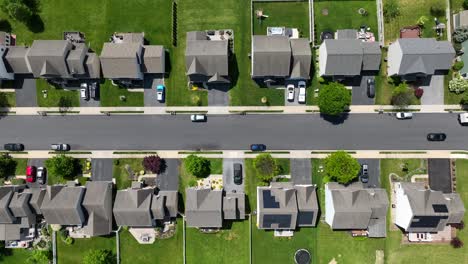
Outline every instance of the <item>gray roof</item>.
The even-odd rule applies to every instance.
[[[257,187],[257,224],[260,229],[295,229],[296,225],[298,210],[296,191],[291,183],[272,183],[272,185],[268,187]]]
[[[314,226],[316,225],[319,208],[318,203],[316,191],[316,185],[295,185],[298,208],[299,213],[298,216],[297,224],[299,227],[304,226]]]
[[[187,32],[187,41],[185,57],[185,62],[187,75],[199,75],[212,76],[218,73],[223,76],[228,76],[229,72],[228,65],[229,65],[228,54],[228,40],[201,40],[200,37],[196,38],[189,37],[189,33],[193,35],[198,35],[202,33],[193,33]]]
[[[6,224],[11,223],[13,223],[16,219],[10,209],[9,206],[11,199],[12,199],[15,188],[11,186],[1,186],[0,189],[0,223]]]
[[[437,70],[449,70],[452,65],[452,62],[455,56],[455,51],[451,43],[447,41],[437,41],[432,38],[406,38],[404,39],[399,39],[389,46],[388,60],[390,65],[396,65],[396,69],[389,69],[389,73],[394,71],[399,75],[416,74],[420,73],[429,75],[433,74]]]
[[[88,49],[85,43],[79,43],[77,44],[76,44],[75,48],[70,51],[66,59],[67,64],[72,75],[82,75],[86,73],[86,70],[84,66],[84,62],[87,52]]]
[[[235,220],[241,219],[245,219],[245,194],[243,193],[227,193],[223,198],[223,209],[224,219]]]
[[[308,39],[302,38],[297,39],[292,39],[290,40],[292,55],[292,67],[290,79],[291,78],[311,79],[309,75],[312,59],[312,53]]]
[[[24,191],[25,192],[30,193],[32,194],[29,202],[33,213],[38,214],[42,214],[40,207],[41,207],[42,203],[46,193],[46,190],[41,188],[29,188]]]
[[[274,36],[252,35],[252,77],[263,77],[267,76],[278,77],[286,77],[290,75],[291,55],[292,55],[291,48],[288,37],[284,36]]]
[[[152,197],[151,210],[154,218],[158,220],[162,220],[166,218],[173,218],[177,217],[178,207],[178,191],[160,191]]]
[[[379,43],[375,42],[361,42],[361,45],[363,49],[363,61],[362,70],[365,71],[374,71],[379,70],[381,62],[381,56],[382,54]]]
[[[151,212],[151,207],[152,195],[154,192],[154,188],[147,188],[137,189],[127,188],[129,189],[121,190],[117,191],[114,203],[113,211],[115,220],[118,226],[143,227],[149,227],[153,226],[153,222]]]
[[[330,212],[326,211],[326,214],[334,213],[331,215],[327,215],[326,218],[331,221],[327,223],[334,229],[366,229],[370,232],[368,228],[370,224],[382,223],[386,219],[387,209],[389,203],[387,193],[384,189],[376,188],[368,188],[364,189],[362,183],[358,182],[346,186],[335,182],[326,183],[326,192],[330,192],[330,196],[331,200],[326,199],[326,203],[331,202],[335,212]],[[369,234],[369,236],[377,237],[379,234]],[[382,230],[382,228],[375,228],[372,230]],[[377,220],[381,220],[370,222],[371,219]],[[330,204],[325,207],[329,208]],[[381,234],[384,236],[387,234]]]
[[[208,40],[207,33],[204,31],[189,31],[191,32],[187,32],[186,35],[187,41],[192,40]]]
[[[26,59],[26,54],[28,53],[29,49],[28,47],[20,46],[10,46],[12,47],[8,47],[8,51],[5,57],[6,62],[10,71],[15,73],[18,74],[26,74],[31,73],[31,69],[29,68],[28,63]]]
[[[95,236],[108,235],[112,230],[112,192],[113,186],[112,182],[98,181],[88,181],[86,184],[86,192],[82,204],[88,216],[87,222],[84,227],[84,232],[90,236]]]
[[[165,73],[165,54],[164,47],[159,45],[147,45],[145,46],[144,47],[144,53],[143,57],[144,65],[144,72],[147,73]]]
[[[136,43],[130,42],[126,43],[104,43],[100,58],[103,74],[105,78],[113,79],[126,78],[140,78],[141,70],[141,63],[140,58],[143,47],[141,43],[135,42]]]
[[[20,240],[21,238],[21,228],[19,224],[0,224],[0,241],[13,241]]]
[[[90,78],[95,79],[99,79],[101,76],[101,63],[99,57],[96,53],[88,53],[87,56],[85,63],[89,77]]]
[[[29,217],[33,215],[33,214],[29,205],[29,201],[32,196],[32,194],[31,193],[23,192],[15,192],[12,197],[9,206],[9,208],[12,213],[14,217]]]
[[[35,40],[26,55],[28,61],[35,78],[41,77],[46,78],[50,77],[57,78],[70,78],[70,73],[66,61],[68,53],[72,50],[73,46],[71,42],[64,40]]]
[[[185,214],[187,222],[187,226],[192,227],[222,227],[222,190],[212,190],[208,188],[186,188],[186,197]]]
[[[341,30],[337,30],[336,33],[336,39],[357,39],[357,30],[353,29],[343,29]]]
[[[136,32],[138,33],[132,32],[128,32],[126,33],[115,33],[114,36],[121,38],[122,42],[127,43],[136,43],[143,44],[144,40],[144,32]]]
[[[363,48],[360,40],[342,39],[325,39],[321,45],[321,49],[325,48],[326,52],[326,58],[320,56],[320,60],[325,60],[325,69],[319,69],[327,76],[355,76],[360,75],[363,63]],[[322,55],[322,52],[319,54]]]
[[[48,224],[54,224],[65,225],[80,226],[86,222],[81,204],[86,190],[82,187],[59,185],[55,185],[53,186],[47,186],[47,192],[44,197],[41,209],[43,216]]]

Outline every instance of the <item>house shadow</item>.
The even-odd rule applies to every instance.
[[[348,111],[343,113],[337,116],[328,115],[324,114],[320,114],[320,115],[324,120],[329,122],[330,123],[334,125],[339,125],[344,123],[344,121],[348,119],[349,115]]]
[[[231,87],[235,87],[237,84],[239,77],[239,70],[238,66],[237,55],[236,54],[232,54],[229,61],[229,76],[231,83]]]

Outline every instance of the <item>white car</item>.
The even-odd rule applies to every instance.
[[[192,114],[191,117],[191,121],[194,122],[205,122],[206,120],[206,115],[204,114]]]
[[[299,89],[298,102],[301,103],[305,103],[306,101],[306,83],[304,81],[300,81],[298,84]]]
[[[407,112],[400,112],[396,113],[396,118],[399,119],[411,119],[413,117],[413,113]]]
[[[291,84],[287,86],[287,100],[290,101],[294,101],[294,85]]]
[[[87,84],[86,83],[82,83],[80,87],[81,87],[80,92],[80,97],[85,100],[89,100],[89,89]]]
[[[459,123],[462,125],[468,125],[468,113],[460,113],[458,116]]]

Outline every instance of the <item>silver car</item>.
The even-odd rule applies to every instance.
[[[413,113],[407,112],[399,112],[397,113],[396,114],[396,118],[401,120],[404,119],[411,119],[413,117]]]
[[[287,100],[290,101],[294,101],[294,85],[291,84],[287,86]]]
[[[61,143],[56,143],[58,144],[51,144],[51,150],[58,151],[69,151],[70,149],[70,145]]]
[[[192,114],[191,117],[191,121],[194,122],[205,122],[207,118],[205,114]]]

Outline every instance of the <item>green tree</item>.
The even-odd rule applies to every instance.
[[[383,14],[385,18],[386,19],[390,21],[400,15],[400,9],[399,4],[397,0],[388,0],[390,1],[386,1],[383,8]]]
[[[357,177],[360,170],[360,165],[358,161],[350,155],[344,151],[338,151],[329,155],[328,157],[324,159],[324,169],[325,175],[331,179],[331,180],[336,181],[343,184],[347,184],[353,180]]]
[[[113,253],[109,250],[98,249],[96,250],[89,250],[83,257],[82,263],[85,264],[111,264],[115,263],[116,259]]]
[[[412,103],[411,102],[414,95],[413,94],[406,83],[402,83],[397,86],[397,88],[396,86],[392,92],[392,101],[391,99],[392,105],[403,107],[405,107]]]
[[[461,99],[460,102],[461,105],[468,105],[468,93],[465,93]]]
[[[60,176],[64,177],[65,178],[69,178],[69,179],[73,177],[76,171],[76,160],[75,158],[63,155],[57,155],[45,161],[45,165],[46,165],[51,175]]]
[[[321,113],[328,115],[336,116],[341,114],[351,103],[351,95],[350,91],[348,91],[344,85],[337,83],[330,83],[327,85],[325,85],[320,88],[319,92],[318,105]]]
[[[33,250],[27,260],[28,263],[35,264],[48,264],[51,258],[51,251],[47,250]]]
[[[26,5],[24,0],[4,0],[1,2],[0,9],[5,13],[9,15],[12,19],[23,22],[26,22],[30,20],[33,14],[31,8]]]
[[[271,181],[275,175],[276,176],[279,172],[279,167],[276,160],[269,154],[265,153],[261,154],[260,154],[254,159],[253,164],[255,169],[257,173],[258,178],[262,181],[266,183]]]
[[[210,162],[208,159],[194,155],[189,155],[189,156],[185,158],[184,162],[185,168],[186,168],[188,172],[197,177],[206,177],[210,175],[211,171]]]
[[[463,5],[463,7],[465,10],[468,9],[468,0],[464,0]]]
[[[7,177],[15,174],[17,163],[11,156],[7,155],[1,155],[0,158],[0,177],[3,178]]]

